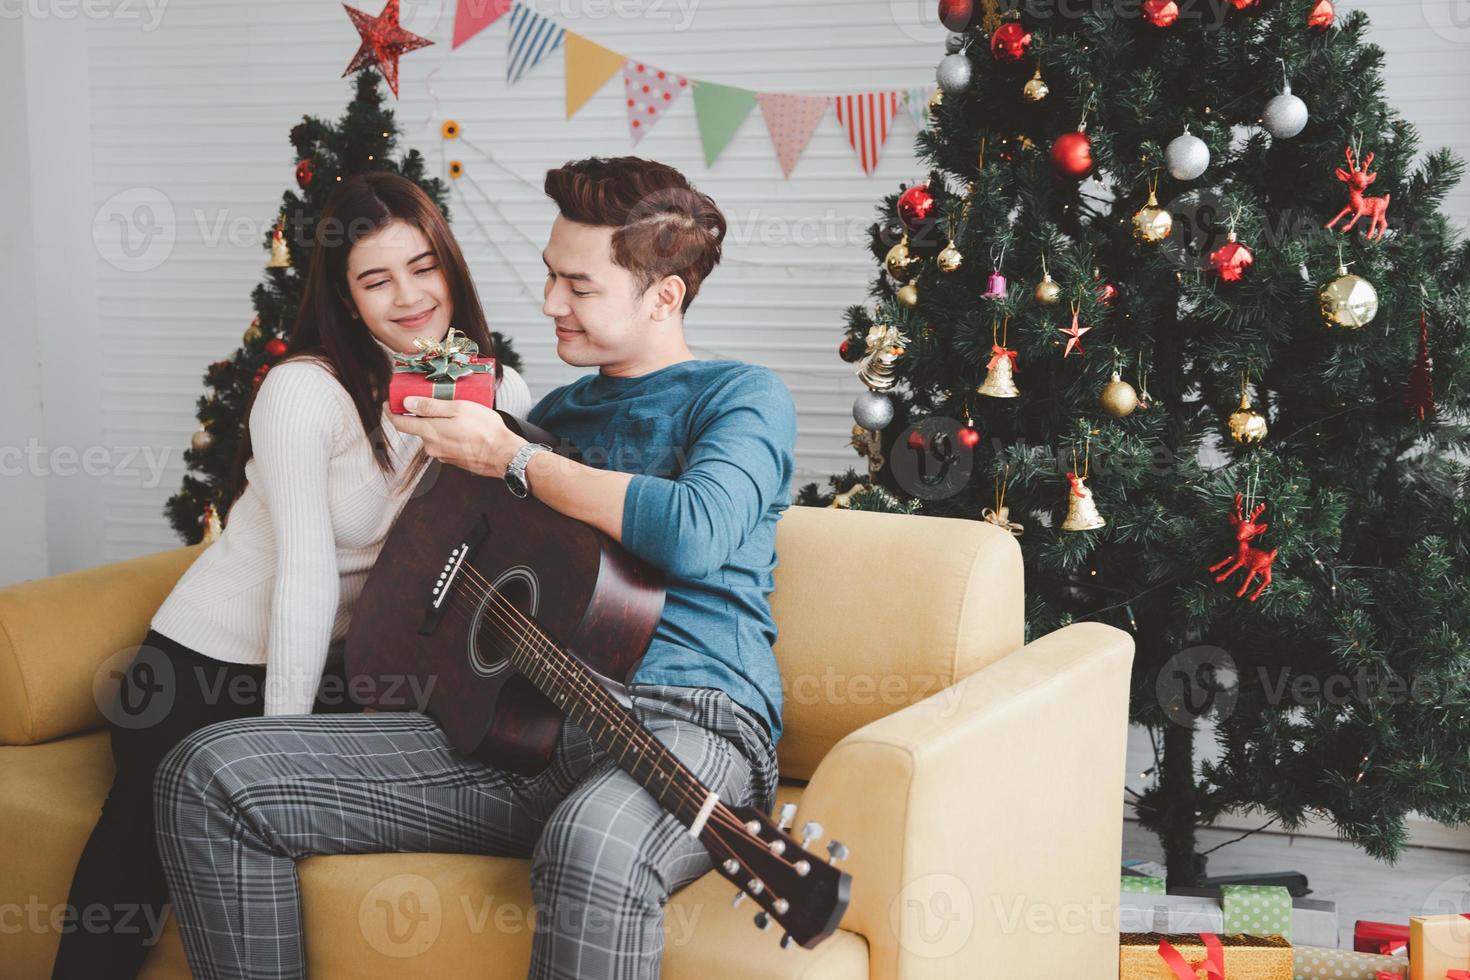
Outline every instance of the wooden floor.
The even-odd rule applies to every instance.
[[[1210,854],[1207,872],[1213,875],[1290,870],[1307,875],[1313,897],[1337,902],[1340,947],[1351,948],[1354,922],[1359,919],[1403,923],[1413,914],[1441,914],[1453,911],[1470,911],[1470,852],[1410,847],[1395,866],[1376,861],[1346,842],[1326,838],[1259,833]],[[1157,837],[1139,827],[1135,821],[1124,820],[1123,858],[1164,861]],[[1240,836],[1241,831],[1207,830],[1199,832],[1200,851]],[[1458,908],[1445,907],[1445,897],[1460,904]]]

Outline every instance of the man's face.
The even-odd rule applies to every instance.
[[[447,279],[426,237],[416,226],[397,218],[379,230],[358,240],[350,251],[346,270],[351,303],[373,335],[386,346],[405,353],[415,352],[414,338],[441,341],[447,334],[454,312]]]
[[[612,255],[612,227],[579,224],[558,214],[542,257],[548,269],[542,311],[556,323],[557,355],[569,365],[588,367],[622,363],[635,357],[638,346],[647,340],[657,300],[657,283],[642,291],[632,273],[614,263]]]

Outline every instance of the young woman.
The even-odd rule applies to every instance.
[[[54,978],[133,978],[161,932],[167,892],[155,845],[152,782],[158,762],[184,736],[213,722],[240,717],[351,709],[340,691],[318,693],[333,642],[345,636],[353,605],[384,540],[428,460],[420,439],[392,427],[386,406],[393,351],[413,353],[415,337],[442,340],[452,325],[493,355],[491,336],[460,250],[438,207],[415,184],[394,174],[372,172],[345,179],[334,191],[317,226],[304,294],[285,355],[271,367],[247,408],[248,425],[236,457],[228,519],[219,538],[196,559],[158,610],[108,712],[116,777],[74,875]],[[497,366],[496,407],[523,418],[530,409],[529,390],[514,370]]]

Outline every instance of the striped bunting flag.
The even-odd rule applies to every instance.
[[[527,71],[536,66],[545,56],[561,47],[565,33],[564,29],[544,16],[532,10],[523,3],[516,3],[510,13],[510,28],[508,37],[507,84],[514,84],[520,81]]]
[[[909,114],[919,128],[923,129],[928,126],[930,118],[929,100],[937,86],[932,85],[924,87],[910,87],[905,94],[904,101]]]
[[[891,124],[898,110],[901,94],[898,90],[839,96],[835,99],[838,119],[848,136],[849,142],[858,156],[865,173],[871,173],[877,164],[880,153],[888,137]]]

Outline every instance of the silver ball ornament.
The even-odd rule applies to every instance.
[[[1262,111],[1261,121],[1264,128],[1275,138],[1286,139],[1293,137],[1300,133],[1307,123],[1309,115],[1305,102],[1291,93],[1290,85],[1285,84],[1282,92],[1268,101]]]
[[[1203,140],[1189,133],[1187,127],[1184,133],[1170,142],[1165,150],[1165,158],[1167,169],[1174,178],[1180,180],[1192,180],[1202,175],[1209,166],[1210,156],[1208,147]]]
[[[869,390],[858,394],[853,406],[853,416],[856,422],[865,429],[876,431],[883,430],[893,419],[895,411],[893,403],[886,394]]]
[[[967,55],[960,53],[954,53],[946,56],[940,61],[936,71],[936,78],[941,91],[948,95],[958,95],[968,90],[973,76],[973,68]]]

